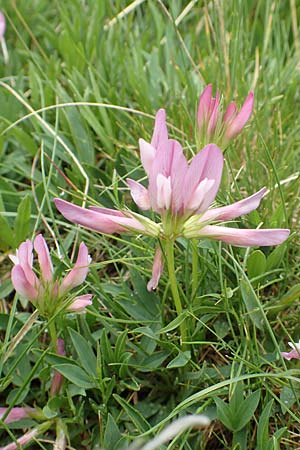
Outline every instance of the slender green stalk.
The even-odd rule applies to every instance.
[[[54,354],[55,353],[57,353],[57,336],[55,323],[56,322],[52,321],[48,323],[49,331],[53,347]]]
[[[173,298],[176,310],[178,317],[182,312],[182,306],[179,293],[175,271],[174,258],[174,240],[167,240],[165,244],[165,249],[168,269],[170,285]],[[187,336],[186,323],[184,319],[180,324],[181,342],[184,348],[184,344],[187,340]]]
[[[198,255],[197,240],[193,239],[192,242],[192,298],[194,298],[196,294],[198,286],[199,280],[198,273],[199,275],[199,262]]]

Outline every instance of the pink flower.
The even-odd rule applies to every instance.
[[[224,115],[224,117],[220,105],[220,92],[217,90],[215,99],[212,96],[212,86],[210,83],[204,90],[200,97],[199,102],[197,116],[197,138],[200,148],[209,143],[214,143],[218,145],[224,150],[228,144],[235,136],[239,134],[249,119],[253,110],[254,98],[253,92],[249,93],[239,112],[234,102],[230,103]]]
[[[60,308],[70,290],[77,287],[83,283],[87,275],[90,258],[88,254],[88,250],[84,243],[80,244],[77,260],[73,268],[62,281],[58,279],[54,278],[53,267],[48,247],[42,235],[38,235],[34,240],[34,244],[29,240],[23,242],[17,250],[16,255],[9,255],[14,264],[11,274],[12,283],[19,295],[28,299],[40,310],[41,314],[48,316],[53,314],[56,309]],[[72,311],[82,311],[87,306],[91,304],[91,294],[78,296],[74,298],[71,304],[66,303],[67,310]],[[38,278],[33,269],[33,246],[38,256],[40,271],[40,278]]]
[[[288,342],[288,345],[293,349],[289,352],[281,352],[281,354],[284,358],[288,360],[295,359],[300,359],[300,339],[298,343]]]
[[[33,408],[25,407],[15,407],[10,410],[10,411],[4,420],[4,423],[8,424],[25,418],[29,418],[33,416],[36,412],[37,411]],[[0,416],[1,420],[2,418],[5,414],[8,408],[4,407],[0,407]]]
[[[206,238],[223,241],[230,244],[243,247],[254,246],[267,246],[279,244],[286,240],[289,235],[289,229],[259,229],[251,230],[235,228],[230,228],[223,226],[224,221],[234,219],[257,208],[266,190],[263,188],[251,196],[228,206],[217,208],[211,208],[219,188],[221,180],[224,160],[221,150],[214,144],[209,144],[188,163],[181,146],[177,141],[168,138],[165,111],[162,109],[157,112],[151,144],[140,138],[140,150],[141,160],[149,181],[147,187],[131,179],[127,180],[133,200],[143,210],[151,209],[160,215],[162,221],[158,225],[151,221],[152,230],[158,227],[159,232],[155,235],[165,239],[175,239],[181,236],[188,238]],[[106,218],[101,217],[94,209],[87,210],[56,198],[55,203],[59,210],[67,219],[100,232],[106,224]],[[155,259],[152,278],[148,286],[149,290],[156,287],[162,270],[161,254],[157,253]],[[135,214],[134,219],[144,225],[146,219],[139,215]],[[127,229],[121,230],[115,224],[111,228],[113,232],[129,231]],[[208,110],[212,113],[218,102],[217,97]],[[110,217],[121,217],[121,211],[113,211]],[[150,234],[140,230],[136,226],[136,232]],[[212,130],[215,124],[214,119],[210,122]]]

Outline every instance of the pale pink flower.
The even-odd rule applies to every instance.
[[[10,410],[10,411],[4,420],[4,423],[8,424],[19,420],[32,417],[36,412],[37,411],[33,408],[25,407],[15,407]],[[8,408],[4,407],[0,407],[0,416],[1,420],[4,415],[5,415]]]
[[[219,188],[221,180],[224,161],[222,151],[214,144],[209,144],[188,163],[181,146],[177,141],[168,138],[165,111],[162,109],[157,112],[151,143],[139,139],[141,160],[149,181],[147,187],[131,179],[127,180],[134,202],[143,210],[151,209],[159,214],[162,222],[158,225],[151,221],[151,227],[158,226],[159,233],[155,235],[165,239],[175,239],[179,237],[209,239],[220,240],[233,245],[245,247],[252,246],[267,246],[279,244],[286,240],[289,235],[289,229],[259,229],[251,230],[235,228],[230,228],[223,226],[224,221],[232,220],[257,208],[266,190],[265,187],[249,197],[227,206],[218,208],[211,208]],[[61,213],[69,220],[100,232],[107,222],[102,222],[103,218],[93,210],[88,210],[64,201],[56,199],[55,203]],[[152,278],[148,286],[150,289],[156,286],[162,269],[161,255],[157,254],[153,270]],[[142,221],[142,216],[135,214],[135,220]],[[117,229],[115,224],[112,232],[129,231]],[[212,111],[218,103],[218,97],[211,107]],[[114,211],[115,217],[122,212]],[[213,129],[214,119],[211,123]]]
[[[289,352],[281,352],[281,355],[287,360],[296,359],[300,359],[300,339],[298,343],[288,342],[288,345],[293,349]]]
[[[224,115],[220,103],[220,94],[218,90],[216,92],[216,98],[212,97],[212,86],[210,83],[204,90],[200,97],[198,106],[197,117],[197,140],[200,147],[202,147],[206,144],[210,143],[214,143],[220,146],[224,150],[230,141],[238,134],[239,134],[249,119],[253,110],[254,98],[253,92],[249,93],[239,112],[236,105],[233,101],[230,103]]]
[[[41,314],[48,316],[53,314],[57,308],[61,307],[67,296],[70,290],[77,287],[83,283],[88,273],[90,260],[87,247],[84,243],[80,244],[77,260],[74,266],[62,281],[54,277],[53,267],[48,247],[42,235],[38,235],[34,240],[34,245],[29,239],[22,243],[17,250],[16,255],[9,255],[14,264],[11,274],[12,282],[16,290],[21,296],[26,298],[30,301],[40,310]],[[71,304],[66,304],[66,308],[70,311],[81,311],[91,304],[91,294],[78,296],[74,298]],[[33,246],[38,256],[40,271],[40,277],[37,276],[33,269]]]

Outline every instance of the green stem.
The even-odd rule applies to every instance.
[[[199,281],[198,277],[199,271],[198,249],[197,245],[198,241],[194,239],[193,238],[191,243],[192,245],[192,298],[194,298],[197,292],[198,285]]]
[[[168,270],[171,289],[172,294],[176,310],[178,317],[182,312],[182,306],[178,289],[175,271],[174,258],[174,240],[167,240],[165,244],[166,257],[167,261]],[[183,320],[180,325],[181,343],[184,349],[184,342],[187,342],[187,333],[185,320]]]
[[[54,354],[55,353],[57,353],[57,336],[55,322],[53,321],[51,321],[48,325],[49,330],[52,343],[53,347]]]

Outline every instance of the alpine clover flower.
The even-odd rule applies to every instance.
[[[66,276],[61,280],[55,277],[48,247],[43,237],[40,234],[35,237],[33,244],[29,239],[22,243],[17,250],[16,255],[9,255],[15,266],[12,268],[11,277],[13,285],[18,294],[33,303],[43,316],[50,317],[59,309],[63,309],[64,304],[67,311],[76,312],[83,311],[91,302],[92,294],[81,295],[73,298],[69,292],[83,283],[87,275],[89,268],[90,259],[86,245],[82,242],[80,245],[77,260],[74,266]],[[37,254],[40,270],[40,279],[33,269],[33,247]]]
[[[231,102],[227,108],[225,114],[223,114],[220,103],[221,98],[218,89],[216,92],[216,97],[212,98],[212,86],[210,83],[204,90],[200,97],[197,114],[197,131],[196,138],[199,148],[202,148],[205,144],[214,143],[220,146],[220,148],[224,150],[232,139],[241,132],[242,129],[250,117],[253,109],[254,100],[254,96],[253,92],[250,92],[244,102],[239,112],[235,103]]]
[[[176,140],[169,139],[167,130],[165,110],[161,109],[156,113],[154,132],[150,144],[142,139],[139,140],[141,161],[149,180],[147,188],[134,180],[128,178],[127,182],[133,199],[139,208],[143,210],[153,210],[161,216],[161,223],[157,224],[137,214],[92,207],[85,209],[63,200],[59,199],[54,200],[59,211],[69,220],[92,230],[111,233],[115,232],[134,231],[138,233],[151,235],[146,226],[151,223],[151,229],[156,231],[152,235],[167,241],[174,241],[177,237],[220,240],[230,244],[243,247],[254,246],[267,246],[279,244],[286,240],[289,234],[289,229],[248,229],[231,228],[223,226],[224,221],[232,220],[257,208],[266,190],[265,187],[251,196],[230,205],[217,208],[210,208],[217,194],[221,180],[224,160],[221,150],[214,144],[209,144],[188,163],[181,146]],[[148,286],[152,289],[156,287],[162,270],[161,253],[157,251],[153,271],[153,277]]]
[[[293,349],[289,352],[281,352],[281,355],[287,360],[296,359],[300,359],[300,339],[298,343],[288,342],[288,345]]]

